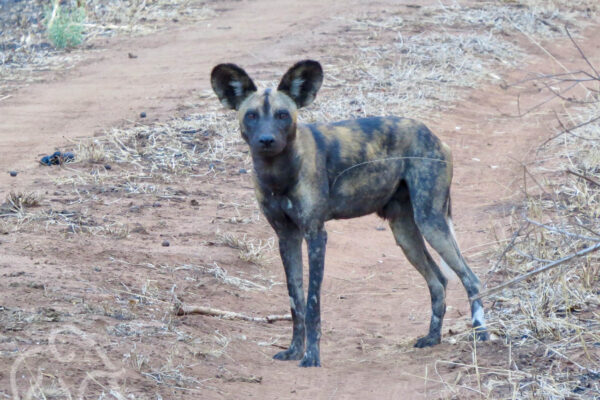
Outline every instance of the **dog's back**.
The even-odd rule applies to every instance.
[[[325,124],[315,124],[299,125],[297,138],[304,161],[315,158],[306,168],[311,168],[313,164],[322,168],[315,168],[316,179],[327,179],[329,189],[329,218],[351,218],[379,211],[389,200],[403,180],[410,176],[413,169],[421,171],[418,175],[422,177],[425,171],[435,171],[435,176],[438,180],[440,169],[448,171],[445,184],[450,185],[452,167],[450,150],[424,124],[408,118],[388,117],[370,117]]]

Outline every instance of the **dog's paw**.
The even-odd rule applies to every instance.
[[[320,362],[320,358],[318,354],[319,353],[309,352],[307,351],[304,355],[300,363],[299,364],[300,367],[319,367],[321,366]]]
[[[432,336],[428,335],[418,339],[414,346],[414,347],[419,348],[421,348],[433,346],[438,344],[441,342],[441,338],[438,334],[438,336]]]
[[[488,332],[486,328],[484,327],[475,327],[474,330],[475,339],[478,341],[485,341],[489,340],[490,337]]]
[[[292,346],[286,350],[278,352],[278,353],[273,356],[273,359],[284,361],[291,360],[301,360],[303,357],[303,353],[304,353],[302,349],[299,350],[299,349],[293,346]]]

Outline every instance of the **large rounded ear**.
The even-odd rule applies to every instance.
[[[228,108],[237,110],[245,98],[257,90],[256,86],[251,79],[243,69],[234,64],[219,64],[213,68],[211,75],[211,83],[214,91],[223,105]]]
[[[304,60],[297,63],[289,69],[283,77],[277,89],[287,95],[294,100],[298,108],[309,105],[315,98],[317,93],[321,86],[323,79],[323,71],[321,66],[317,61],[309,60]]]

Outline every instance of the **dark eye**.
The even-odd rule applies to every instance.
[[[287,111],[279,111],[275,113],[275,118],[279,120],[285,120],[291,117]]]
[[[249,111],[245,114],[245,118],[249,120],[256,120],[258,118],[258,114],[254,111]]]

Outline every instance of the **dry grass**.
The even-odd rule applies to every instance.
[[[69,69],[82,60],[94,45],[95,39],[119,34],[138,35],[152,33],[177,23],[190,23],[214,17],[218,14],[202,0],[176,0],[172,1],[160,0],[113,0],[109,1],[91,0],[84,2],[85,16],[82,48],[63,50],[55,49],[49,42],[48,35],[42,23],[45,7],[49,7],[49,2],[40,0],[23,2],[9,2],[0,4],[0,24],[3,28],[0,40],[0,101],[12,91],[24,85],[41,79],[41,72],[52,70],[64,70]],[[75,9],[80,2],[73,0],[61,2],[62,6]]]
[[[22,213],[28,208],[36,207],[40,205],[41,198],[39,194],[34,192],[10,192],[6,197],[5,203],[2,206],[2,210],[14,213]]]
[[[250,280],[230,275],[229,273],[215,262],[214,262],[212,266],[199,266],[187,264],[175,267],[172,271],[189,271],[212,276],[220,283],[231,286],[244,291],[253,290],[265,291],[269,289],[274,285],[280,284],[269,279],[267,279],[263,276],[258,276],[261,280],[265,281],[266,285],[257,283]]]
[[[127,187],[129,192],[149,192],[143,185],[153,182],[158,185],[172,183],[184,177],[199,177],[218,174],[226,171],[225,164],[229,161],[240,159],[248,163],[247,150],[241,146],[243,142],[237,133],[234,117],[218,112],[193,115],[183,118],[176,118],[166,122],[122,128],[114,128],[103,137],[80,142],[74,150],[77,162],[84,163],[101,163],[123,165],[127,168],[115,178],[115,173],[111,173],[113,184]],[[60,178],[62,183],[78,183],[93,182],[101,179],[105,184],[108,177],[96,174],[78,173],[78,169],[72,171],[76,174],[68,178]],[[155,186],[151,191],[158,191]]]
[[[311,121],[393,114],[422,119],[425,114],[429,120],[452,107],[466,89],[473,87],[483,80],[501,83],[499,72],[506,67],[514,68],[523,55],[510,36],[523,35],[539,39],[564,35],[563,24],[581,26],[582,21],[588,21],[597,7],[592,1],[580,1],[577,8],[563,0],[541,4],[520,1],[497,4],[464,5],[454,2],[446,6],[420,7],[408,15],[391,9],[384,12],[373,12],[358,18],[347,20],[335,47],[324,51],[326,78],[316,105],[302,111],[304,120]],[[431,31],[428,26],[437,26]]]
[[[598,3],[592,0],[569,1],[565,0],[550,0],[546,1],[534,0],[501,1],[494,5],[484,2],[479,5],[472,5],[466,6],[456,2],[443,7],[425,8],[424,13],[431,18],[432,22],[453,28],[485,29],[493,34],[510,35],[518,32],[543,38],[564,37],[564,25],[581,29],[588,23],[592,23],[594,14],[600,10]]]
[[[239,258],[244,261],[259,265],[265,264],[268,255],[272,252],[274,245],[274,238],[265,241],[261,240],[248,239],[246,235],[235,235],[228,232],[222,233],[218,232],[216,243],[230,247],[239,251]]]
[[[573,260],[547,272],[529,278],[490,297],[489,319],[492,332],[500,338],[508,351],[505,366],[492,368],[474,357],[473,362],[462,364],[460,383],[446,384],[453,393],[479,392],[485,398],[597,399],[600,393],[600,256],[597,252]],[[531,271],[545,264],[597,244],[600,238],[600,124],[581,124],[600,117],[600,78],[581,59],[581,67],[593,78],[578,82],[580,96],[562,97],[564,114],[559,116],[556,130],[537,152],[540,159],[527,163],[527,182],[522,182],[525,198],[519,213],[511,215],[513,235],[499,242],[511,244],[499,246],[488,277],[492,282],[504,281]],[[550,95],[554,94],[561,100],[561,89],[571,86],[576,75],[556,76],[539,75],[535,82],[545,85]]]

